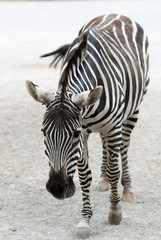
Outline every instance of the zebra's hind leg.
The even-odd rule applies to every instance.
[[[110,197],[111,207],[110,205],[108,220],[110,224],[114,224],[117,225],[121,222],[122,218],[121,207],[119,204],[120,198],[118,192],[118,183],[120,175],[120,171],[118,165],[119,164],[115,162],[115,163],[110,162],[108,167],[107,168],[107,174],[109,181],[111,185],[111,192]],[[111,159],[114,157],[113,155]]]
[[[111,131],[109,131],[105,139],[106,139],[106,143],[105,143],[108,156],[107,169],[106,171],[107,177],[111,187],[110,199],[111,205],[109,211],[109,215],[108,219],[110,224],[118,224],[121,222],[122,218],[121,208],[119,204],[120,198],[118,192],[118,185],[120,174],[119,163],[118,165],[120,150],[122,135],[122,127],[120,122],[119,124],[112,128]]]
[[[89,237],[92,232],[92,228],[90,226],[90,219],[92,215],[92,209],[90,201],[90,187],[92,180],[92,175],[88,165],[88,150],[87,145],[88,135],[84,136],[84,147],[83,158],[79,160],[77,165],[78,167],[78,173],[81,187],[82,191],[82,199],[83,203],[82,214],[82,219],[78,225],[77,224],[76,232],[75,232],[78,237],[85,238]]]
[[[104,138],[102,134],[100,134],[102,141],[102,158],[101,173],[100,180],[98,184],[98,190],[101,191],[105,191],[110,189],[110,185],[107,178],[106,173],[107,168],[108,156],[106,148],[106,141],[104,141]]]
[[[130,139],[132,131],[133,130],[138,119],[138,116],[139,110],[138,110],[134,112],[134,114],[123,123],[122,132],[122,140],[120,152],[121,153],[122,167],[122,173],[121,182],[123,186],[123,195],[122,199],[125,201],[129,202],[133,202],[134,200],[134,193],[131,184],[131,180],[129,172],[128,163],[128,158],[127,153],[128,155],[128,150],[130,142]]]

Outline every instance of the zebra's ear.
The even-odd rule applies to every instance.
[[[85,91],[77,94],[72,97],[72,101],[79,107],[81,107],[79,108],[92,105],[101,97],[103,88],[102,86],[98,86],[90,91]]]
[[[54,94],[50,91],[42,87],[40,87],[37,85],[36,85],[32,82],[28,80],[26,80],[26,87],[30,95],[37,101],[43,104],[48,105],[53,99],[54,101]]]

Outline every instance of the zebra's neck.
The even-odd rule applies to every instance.
[[[82,34],[78,38],[77,37],[71,45],[62,64],[61,73],[59,84],[59,89],[62,93],[62,97],[66,92],[74,93],[73,94],[79,93],[83,91],[89,90],[93,88],[93,86],[90,79],[87,80],[85,76],[82,75],[82,73],[87,72],[83,69],[84,67],[84,60],[86,56],[87,52],[86,53],[87,43],[88,31],[86,31],[86,32]]]

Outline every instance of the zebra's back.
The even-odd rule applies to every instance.
[[[92,130],[97,131],[104,125],[113,123],[122,110],[124,121],[128,118],[136,111],[137,111],[145,93],[146,93],[149,80],[148,67],[149,69],[148,41],[143,29],[140,25],[129,18],[121,15],[112,14],[98,17],[92,20],[88,23],[80,30],[79,35],[63,52],[64,56],[59,84],[60,90],[63,93],[76,94],[86,90],[90,90],[99,85],[103,86],[103,92],[99,101],[89,108],[87,112],[85,107],[84,123],[86,126],[92,126]],[[59,53],[60,48],[53,54]]]
[[[109,15],[105,15],[94,19],[84,26],[79,33],[80,35],[88,31],[87,52],[88,58],[86,55],[86,60],[95,72],[97,79],[96,85],[103,85],[107,92],[102,96],[102,100],[105,104],[105,99],[108,93],[109,99],[114,99],[114,94],[118,95],[118,91],[115,89],[114,85],[118,87],[124,96],[125,107],[124,110],[124,119],[126,119],[130,116],[137,110],[142,99],[147,90],[147,86],[149,82],[149,76],[148,71],[149,65],[148,40],[143,29],[140,25],[129,18],[121,15],[113,14]],[[92,57],[97,60],[98,65],[101,66],[101,71],[93,62]],[[110,102],[105,106],[109,105],[109,115],[113,108]],[[101,107],[99,106],[98,110],[94,113],[99,112]],[[116,104],[114,100],[112,104]]]

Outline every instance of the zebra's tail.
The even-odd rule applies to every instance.
[[[70,45],[71,44],[67,44],[62,46],[61,47],[54,51],[49,53],[44,54],[40,56],[41,58],[45,57],[54,56],[54,58],[50,65],[51,68],[52,64],[56,69],[58,63],[60,62],[65,55]]]

